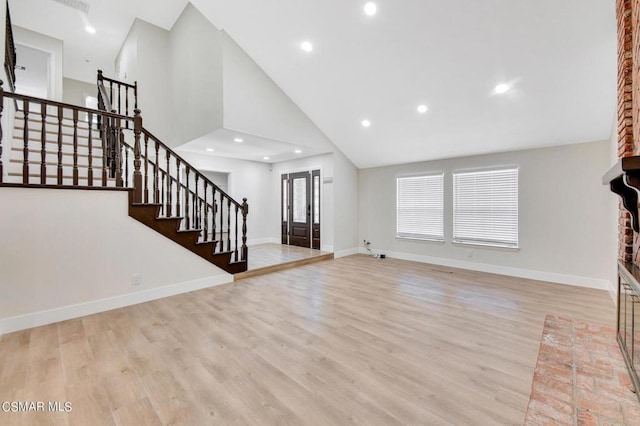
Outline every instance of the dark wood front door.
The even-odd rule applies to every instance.
[[[315,170],[311,172],[301,172],[281,175],[281,204],[282,208],[281,221],[281,243],[309,248],[320,249],[320,170]]]
[[[311,217],[310,176],[309,172],[301,172],[299,173],[293,173],[289,175],[289,244],[302,247],[311,247]]]

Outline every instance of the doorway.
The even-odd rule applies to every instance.
[[[321,230],[320,223],[321,213],[320,194],[321,190],[320,181],[320,170],[312,170],[281,175],[281,215],[282,225],[281,240],[282,244],[311,248],[320,250]]]

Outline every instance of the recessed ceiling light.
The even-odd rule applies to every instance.
[[[209,152],[213,152],[216,151],[212,148],[207,148],[206,151]]]
[[[267,156],[266,156],[262,158],[265,160],[269,160],[271,158]]]
[[[371,126],[371,122],[370,121],[365,119],[361,123],[363,127],[369,127]]]
[[[303,152],[299,149],[296,149],[294,152],[297,154],[301,154]]]
[[[313,50],[313,46],[309,41],[305,41],[303,42],[300,45],[302,49],[303,50],[307,52],[311,52]]]
[[[366,15],[371,16],[375,15],[377,11],[377,7],[375,3],[371,2],[367,2],[364,7],[364,11]]]
[[[417,111],[420,113],[426,113],[428,111],[428,107],[425,105],[420,105],[417,107]]]
[[[96,33],[96,29],[90,25],[87,25],[85,28],[86,31],[91,34],[95,34]]]
[[[241,138],[236,138],[235,137],[234,142],[238,143],[242,143],[243,141],[243,139]]]
[[[501,83],[496,86],[494,90],[496,94],[502,94],[506,92],[510,89],[510,87],[509,85],[505,83]]]

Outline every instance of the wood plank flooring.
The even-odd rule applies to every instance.
[[[546,313],[614,326],[614,306],[607,292],[394,260],[357,255],[247,279],[235,284],[221,286],[11,334],[0,337],[0,401],[69,401],[74,405],[71,413],[0,413],[0,424],[123,425],[172,424],[198,425],[227,424],[327,425],[352,423],[369,425],[406,424],[522,425]]]

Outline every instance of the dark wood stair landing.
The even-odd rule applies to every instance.
[[[213,241],[205,242],[198,242],[198,237],[202,230],[184,230],[180,229],[183,218],[179,217],[170,217],[168,218],[160,216],[161,204],[145,203],[133,203],[133,192],[129,192],[129,216],[135,219],[158,232],[164,236],[199,256],[229,273],[234,274],[240,273],[247,270],[247,261],[232,262],[232,258],[234,255],[234,251],[229,251],[214,253],[214,248],[217,243]]]

